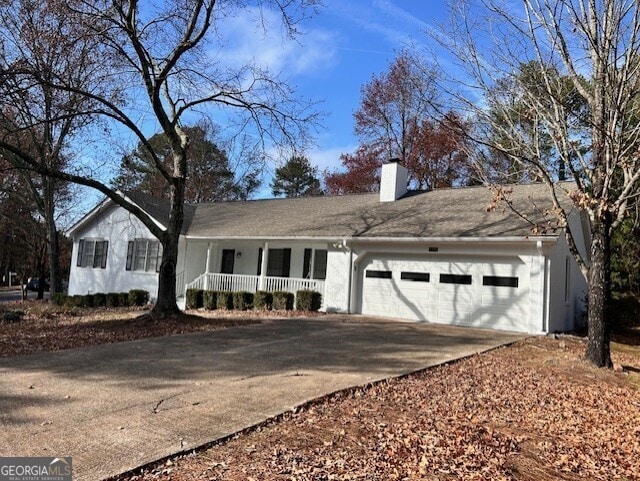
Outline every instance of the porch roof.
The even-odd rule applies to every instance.
[[[378,194],[331,196],[210,203],[190,206],[185,219],[185,231],[188,236],[203,238],[289,238],[293,237],[378,238],[410,238],[525,237],[534,234],[531,223],[544,225],[553,218],[545,216],[552,207],[548,188],[545,184],[509,185],[508,199],[521,215],[517,215],[502,202],[492,209],[493,193],[485,186],[441,189],[425,192],[411,192],[397,201],[380,203]],[[566,182],[558,199],[567,206],[572,205],[566,193],[574,185]],[[558,233],[550,228],[545,234],[554,236]]]

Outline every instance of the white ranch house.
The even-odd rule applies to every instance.
[[[428,192],[407,192],[407,170],[396,162],[383,165],[381,193],[373,194],[210,203],[186,206],[185,223],[180,239],[177,273],[178,303],[184,307],[184,292],[189,288],[238,291],[315,289],[323,294],[323,311],[356,313],[408,320],[463,325],[536,333],[572,330],[583,314],[586,291],[585,280],[569,252],[563,229],[534,236],[529,223],[503,208],[487,211],[492,195],[486,187],[439,189]],[[136,288],[148,290],[153,298],[157,290],[157,271],[162,253],[158,241],[139,220],[107,198],[68,231],[73,240],[73,255],[68,294],[120,292]],[[542,220],[544,209],[550,207],[548,187],[543,184],[514,185],[511,200],[532,221]],[[168,217],[167,203],[137,194],[128,197],[162,225]],[[585,260],[588,252],[588,227],[584,217],[573,211],[569,225]]]

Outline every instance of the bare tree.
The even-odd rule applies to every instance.
[[[445,87],[453,100],[473,118],[476,127],[472,135],[476,143],[500,153],[546,183],[554,203],[553,213],[559,226],[568,227],[569,214],[575,209],[588,214],[590,221],[591,246],[588,258],[581,257],[571,231],[567,228],[567,238],[570,250],[588,281],[588,341],[586,357],[597,366],[611,366],[609,310],[611,293],[611,235],[627,214],[629,204],[638,195],[640,180],[640,162],[638,138],[640,134],[638,72],[640,65],[640,7],[635,0],[525,0],[518,6],[500,0],[458,1],[452,7],[451,24],[436,37],[458,61],[461,71],[456,72],[457,81],[449,83]],[[504,91],[505,79],[517,91],[518,103],[505,101]],[[558,182],[563,173],[558,169],[565,169],[571,184]],[[536,71],[522,76],[523,64]],[[550,147],[555,153],[553,163],[548,162]],[[520,114],[525,114],[527,128],[523,129]],[[572,201],[568,208],[563,201],[568,195]]]
[[[465,140],[459,132],[465,128],[465,123],[452,111],[440,113],[438,106],[439,100],[435,84],[436,74],[418,55],[413,55],[407,50],[402,50],[384,73],[375,76],[362,87],[360,104],[354,115],[354,130],[360,139],[360,145],[355,153],[341,155],[342,169],[324,172],[324,180],[329,193],[353,193],[375,191],[379,184],[379,172],[382,164],[391,158],[399,158],[409,170],[411,186],[420,190],[448,186],[464,181],[467,173],[466,152],[458,146]]]
[[[25,0],[11,8],[3,8],[0,12],[0,28],[2,32],[2,50],[0,86],[2,97],[0,101],[0,136],[5,143],[10,143],[26,153],[44,169],[63,170],[68,162],[67,149],[70,141],[79,129],[90,120],[87,116],[79,115],[88,103],[82,95],[69,91],[56,90],[49,85],[54,79],[54,74],[69,83],[85,87],[92,63],[89,58],[93,45],[86,37],[83,41],[74,41],[72,33],[75,28],[70,18],[52,4],[29,0]],[[44,221],[52,292],[61,292],[62,282],[59,261],[59,247],[56,209],[68,188],[58,180],[36,173],[29,169],[22,169],[26,188]],[[22,69],[37,69],[44,82],[34,82],[32,76],[19,73]],[[4,156],[16,166],[21,167],[19,157],[5,151]],[[3,75],[11,69],[16,75]]]
[[[361,103],[354,115],[356,135],[365,143],[385,151],[388,159],[395,157],[405,160],[411,155],[412,148],[415,143],[415,132],[420,122],[428,120],[433,113],[433,106],[436,100],[436,92],[434,85],[435,73],[429,71],[429,67],[419,61],[419,57],[413,57],[406,50],[399,53],[386,72],[375,76],[361,88]]]
[[[107,82],[93,82],[88,86],[71,82],[56,71],[47,76],[38,66],[16,60],[0,72],[0,77],[25,76],[32,84],[79,95],[91,104],[90,112],[127,131],[146,149],[155,167],[170,187],[170,213],[166,229],[158,227],[148,215],[94,175],[83,175],[68,169],[56,169],[42,164],[11,142],[0,140],[0,146],[14,153],[24,166],[45,175],[95,188],[139,218],[163,246],[163,257],[159,275],[159,285],[154,314],[164,316],[177,312],[175,283],[179,236],[184,218],[185,183],[188,175],[189,136],[183,127],[185,118],[219,109],[237,114],[237,128],[252,128],[252,133],[265,148],[278,144],[304,144],[315,115],[310,105],[300,101],[290,87],[269,72],[250,64],[232,68],[217,61],[216,56],[221,43],[217,26],[233,15],[255,15],[259,25],[266,29],[270,22],[260,21],[265,11],[273,10],[279,15],[286,35],[296,35],[296,22],[316,4],[316,0],[258,0],[243,3],[209,0],[169,0],[160,3],[131,0],[66,1],[43,0],[55,13],[61,12],[72,20],[73,29],[68,33],[71,39],[94,42],[93,57],[100,60],[93,73]],[[166,136],[171,150],[171,161],[168,167],[148,139],[158,131]],[[19,12],[25,0],[13,0],[4,8]],[[150,112],[143,125],[140,121],[141,112]],[[87,114],[85,108],[77,114]]]

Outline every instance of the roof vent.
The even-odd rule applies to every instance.
[[[398,199],[407,193],[408,171],[401,163],[399,159],[395,158],[389,160],[387,164],[382,165],[380,188],[380,202],[392,202]]]

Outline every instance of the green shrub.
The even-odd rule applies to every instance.
[[[61,306],[66,305],[67,301],[67,297],[68,297],[66,292],[59,292],[51,294],[50,298],[53,303],[58,306]]]
[[[200,289],[187,289],[186,294],[186,309],[198,309],[203,307],[203,296],[204,290]]]
[[[89,308],[94,307],[94,298],[95,298],[94,294],[87,294],[83,296],[82,295],[81,306],[82,307]]]
[[[10,310],[5,312],[4,312],[2,316],[2,320],[5,322],[17,322],[21,321],[23,316],[24,316],[25,312],[21,310]]]
[[[75,296],[68,296],[65,298],[64,305],[66,307],[72,308],[77,307],[82,307],[82,300],[83,296],[73,295]]]
[[[247,292],[233,292],[233,305],[234,309],[239,310],[245,310],[249,309],[253,307],[253,303],[254,297],[253,293]]]
[[[137,289],[133,289],[129,291],[128,298],[128,304],[131,306],[142,306],[146,305],[149,301],[149,292],[145,290]]]
[[[126,307],[130,305],[129,302],[129,293],[127,292],[121,292],[119,293],[118,294],[118,305],[122,307]]]
[[[231,292],[223,291],[216,291],[216,309],[226,309],[230,310],[233,309],[233,295]]]
[[[320,309],[322,302],[322,297],[320,293],[316,291],[308,290],[300,290],[296,292],[296,309],[304,311],[317,311]]]
[[[269,310],[272,308],[273,300],[273,295],[271,292],[263,291],[257,291],[254,296],[254,308],[258,309],[262,309]]]
[[[206,290],[203,295],[203,307],[207,310],[215,310],[217,306],[216,305],[217,294],[216,291]]]
[[[119,293],[115,293],[111,292],[113,293],[107,293],[106,296],[106,306],[109,307],[119,307],[120,305],[120,297]]]
[[[273,294],[273,302],[272,306],[274,310],[292,310],[294,303],[294,294],[289,292],[283,291],[274,291]]]
[[[106,294],[102,293],[97,293],[95,294],[94,295],[94,307],[102,307],[106,306]]]

